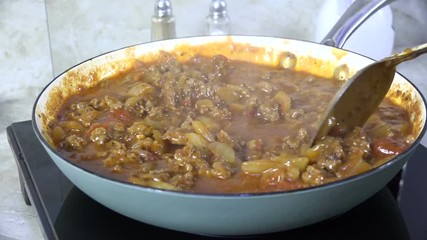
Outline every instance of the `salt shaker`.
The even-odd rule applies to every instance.
[[[172,10],[171,2],[168,0],[156,0],[154,8],[154,15],[152,16],[151,35],[151,41],[160,40],[174,38],[176,37],[175,23],[175,19],[173,15]]]
[[[227,12],[227,6],[225,0],[213,0],[210,2],[209,9],[209,13],[207,17],[207,34],[210,35],[225,35],[229,34],[229,27],[230,19]]]

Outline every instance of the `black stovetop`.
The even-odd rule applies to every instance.
[[[19,171],[24,201],[36,209],[44,235],[48,239],[125,239],[132,238],[145,239],[160,238],[193,239],[214,239],[216,237],[202,236],[168,230],[135,221],[110,210],[99,204],[75,187],[59,170],[44,150],[33,132],[30,120],[11,124],[7,129],[9,143],[14,154]],[[332,219],[309,226],[288,231],[265,235],[240,237],[238,239],[373,239],[409,239],[416,240],[427,239],[427,174],[423,173],[427,166],[427,149],[420,145],[406,166],[386,187],[358,206],[343,214]]]

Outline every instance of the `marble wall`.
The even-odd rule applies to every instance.
[[[47,30],[45,9],[43,0],[34,1],[22,0],[16,1],[0,1],[0,39],[1,45],[0,49],[1,59],[0,73],[2,77],[2,85],[0,88],[0,101],[7,99],[15,99],[13,96],[23,87],[39,87],[42,82],[38,79],[46,79],[45,82],[52,78],[52,71],[50,55],[50,50]]]
[[[43,239],[34,208],[25,205],[19,185],[19,180],[16,165],[6,138],[6,127],[13,122],[26,120],[30,119],[31,107],[38,92],[42,88],[41,84],[47,83],[53,77],[46,21],[45,5],[43,0],[17,0],[15,1],[0,1],[0,74],[1,78],[0,83],[0,239]]]
[[[153,1],[132,1],[128,0],[120,1],[111,0],[99,1],[88,1],[82,2],[62,0],[47,1],[47,11],[48,17],[54,67],[54,73],[58,74],[77,63],[105,52],[130,45],[150,41],[150,23],[153,12]],[[314,27],[313,11],[319,8],[321,0],[302,1],[290,0],[285,1],[259,0],[233,0],[227,2],[229,15],[231,19],[231,34],[245,34],[288,37],[307,40],[312,38]],[[177,37],[195,36],[205,34],[206,26],[206,19],[210,0],[191,1],[187,0],[171,0],[176,23]]]

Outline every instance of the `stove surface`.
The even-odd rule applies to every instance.
[[[160,238],[165,237],[183,239],[225,239],[220,237],[194,235],[165,229],[138,222],[114,212],[98,203],[79,190],[61,173],[42,147],[34,133],[30,121],[12,123],[7,129],[9,142],[17,163],[21,179],[21,186],[25,202],[36,209],[46,239],[122,239],[138,237],[142,239],[155,237]],[[427,176],[420,171],[427,168],[424,156],[427,156],[427,149],[420,145],[401,174],[391,181],[389,185],[358,206],[339,216],[313,225],[284,232],[257,236],[235,237],[239,239],[351,239],[427,239],[427,193],[422,191],[415,187],[416,183],[422,181],[425,185]]]

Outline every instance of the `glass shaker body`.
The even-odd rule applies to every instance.
[[[219,18],[216,18],[212,16],[208,16],[207,19],[207,34],[210,35],[225,35],[229,34],[230,30],[229,24],[230,20],[227,16]]]
[[[175,22],[175,18],[172,16],[159,17],[155,16],[156,17],[152,17],[151,38],[152,41],[159,40],[175,38],[176,37]]]

